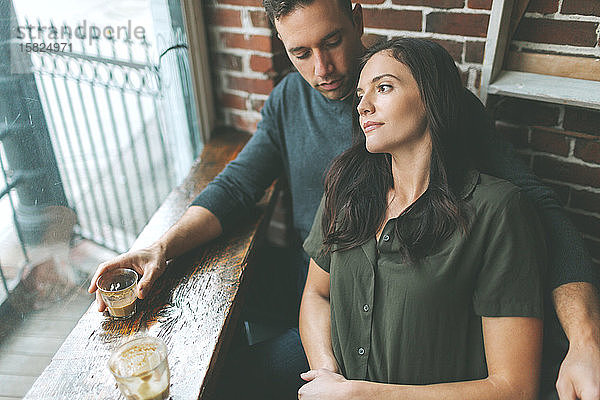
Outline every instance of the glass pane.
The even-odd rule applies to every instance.
[[[127,250],[171,190],[183,179],[202,148],[191,88],[186,39],[178,1],[160,0],[83,1],[5,0],[0,3],[0,219],[0,364],[3,357],[23,358],[24,353],[12,351],[25,345],[18,340],[20,332],[57,318],[63,322],[51,325],[57,329],[62,326],[65,337],[92,300],[86,291],[90,274],[100,262]],[[0,397],[18,397],[23,394],[5,393],[0,386]]]

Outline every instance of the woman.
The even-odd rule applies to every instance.
[[[371,47],[365,56],[357,90],[357,144],[334,160],[325,182],[325,193],[311,232],[303,247],[312,258],[300,313],[300,332],[311,369],[301,377],[308,382],[299,391],[299,399],[535,399],[538,389],[542,336],[542,294],[540,274],[544,251],[536,215],[515,185],[472,170],[461,134],[462,107],[459,101],[462,87],[458,71],[451,57],[442,47],[430,41],[418,39],[398,39]]]

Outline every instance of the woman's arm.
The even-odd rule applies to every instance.
[[[326,369],[334,372],[338,372],[338,367],[332,350],[330,327],[329,274],[319,267],[313,259],[310,259],[309,270],[300,308],[299,326],[302,343],[310,365],[311,369]]]
[[[310,372],[303,377],[311,382],[302,387],[299,393],[299,399],[304,400],[326,399],[330,400],[367,399],[396,399],[409,400],[414,399],[425,400],[432,399],[461,400],[465,399],[494,400],[504,399],[509,400],[533,400],[537,398],[539,383],[542,343],[542,321],[536,318],[514,317],[483,317],[482,321],[486,359],[489,373],[487,378],[479,380],[418,386],[385,384],[362,381],[347,381],[340,375],[322,370]]]

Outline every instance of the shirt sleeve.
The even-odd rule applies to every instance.
[[[477,168],[484,173],[504,179],[521,188],[523,192],[532,203],[539,214],[548,247],[548,266],[546,284],[548,290],[552,290],[561,285],[572,282],[590,282],[600,289],[600,271],[594,268],[590,254],[587,250],[580,234],[568,217],[557,199],[556,194],[539,180],[516,154],[511,144],[498,135],[482,104],[470,91],[466,90],[466,113],[469,117],[469,127],[465,130],[467,135],[466,142],[473,147],[469,152],[474,155]]]
[[[323,196],[320,204],[315,216],[311,230],[303,245],[305,251],[317,264],[320,268],[329,273],[330,271],[330,265],[331,257],[329,252],[323,252],[322,248],[323,246],[322,217],[323,213],[325,196]]]
[[[231,161],[219,175],[196,197],[190,206],[203,206],[212,212],[219,220],[224,230],[231,228],[242,213],[260,200],[269,186],[283,171],[283,153],[278,122],[277,99],[281,92],[273,92],[261,111],[262,118],[258,125],[257,130],[235,160]]]
[[[477,278],[473,299],[474,309],[477,315],[492,317],[543,317],[543,293],[542,270],[545,264],[545,246],[536,212],[522,193],[516,191],[509,194],[509,198],[504,203],[490,218],[488,224],[488,231],[482,265]]]

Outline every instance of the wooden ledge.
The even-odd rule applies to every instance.
[[[171,396],[175,399],[202,399],[229,334],[228,326],[234,323],[237,316],[234,308],[246,266],[250,262],[271,208],[274,189],[271,187],[259,205],[245,216],[238,229],[203,247],[173,261],[145,300],[137,303],[138,311],[135,317],[126,321],[114,321],[97,312],[94,302],[55,355],[51,362],[26,395],[25,399],[88,399],[93,400],[122,398],[108,369],[107,362],[112,350],[133,335],[141,332],[163,338],[168,345],[171,374]],[[185,181],[172,192],[141,233],[133,247],[144,247],[157,239],[183,214],[191,201],[241,150],[250,136],[237,133],[224,133],[217,136],[206,145],[199,162],[194,165]]]

